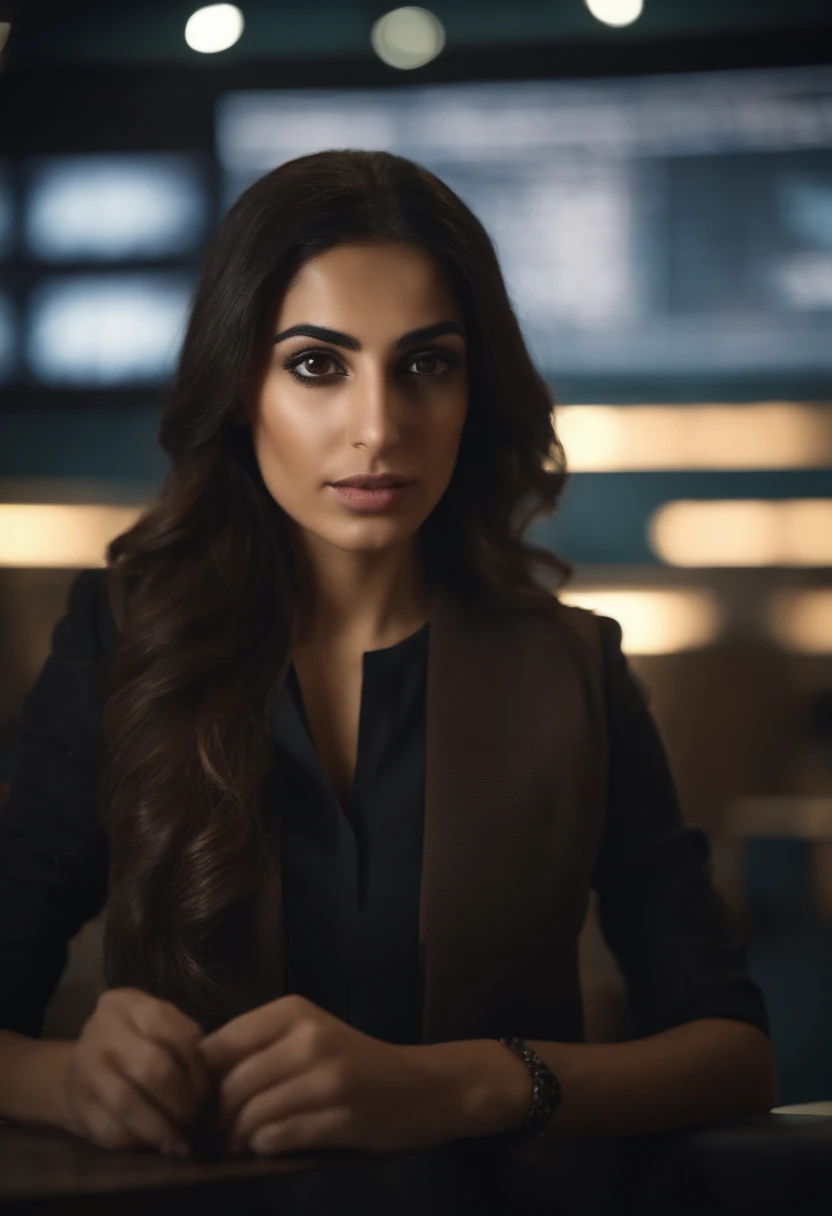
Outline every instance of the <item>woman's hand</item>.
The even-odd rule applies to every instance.
[[[212,1084],[204,1063],[194,1049],[204,1029],[174,1005],[137,988],[108,989],[100,997],[95,1010],[84,1025],[64,1071],[61,1088],[62,1128],[110,1150],[152,1146],[167,1152],[177,1151],[176,1144],[185,1142],[184,1135]]]
[[[424,1054],[425,1047],[394,1045],[367,1035],[297,994],[290,994],[236,1017],[200,1041],[198,1048],[219,1086],[219,1135],[228,1137],[230,1150],[271,1154],[307,1152],[336,1148],[382,1153],[438,1144],[455,1138],[455,1111],[453,1097]]]

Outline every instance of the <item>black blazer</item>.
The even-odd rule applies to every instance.
[[[459,712],[451,694],[485,703],[490,730],[508,693],[498,691],[502,672],[523,695],[529,627],[485,620],[478,629],[463,609],[470,669],[451,667],[463,646],[452,622],[463,619],[446,606],[428,628],[366,658],[354,805],[348,823],[316,755],[293,668],[271,710],[275,755],[283,802],[283,829],[279,837],[280,899],[287,942],[282,983],[270,992],[299,991],[369,1033],[395,1041],[419,1041],[426,1012],[426,944],[423,857],[415,852],[425,832],[426,759],[439,755],[438,726],[425,733],[431,704],[441,703],[430,721]],[[601,927],[626,979],[634,1034],[646,1034],[698,1017],[729,1017],[769,1029],[763,994],[747,974],[745,952],[710,876],[710,845],[705,832],[684,822],[663,746],[648,709],[645,690],[626,664],[617,622],[596,617],[603,657],[603,713],[608,743],[601,830],[582,845],[590,885],[598,892]],[[22,707],[16,735],[11,793],[0,815],[0,1026],[38,1036],[48,1002],[66,964],[68,940],[107,904],[109,844],[94,817],[95,746],[103,703],[104,675],[114,632],[100,570],[87,570],[73,580],[66,612],[53,631],[51,653]],[[558,1038],[537,1022],[507,1024],[499,998],[476,1026],[451,1013],[438,943],[432,993],[436,1037],[478,1036],[491,1032]],[[527,695],[566,700],[573,662],[561,679],[549,678]],[[549,819],[558,819],[560,761],[549,783]],[[531,759],[507,788],[541,784]],[[545,666],[548,642],[562,639],[549,631],[530,653]],[[436,802],[441,770],[428,764],[428,796]],[[386,967],[382,986],[371,963],[398,957],[401,965]],[[480,750],[465,762],[482,770],[488,757]],[[561,1037],[580,1038],[580,1026],[562,1024]],[[496,649],[483,687],[472,687]],[[454,786],[453,805],[464,805],[464,792]],[[465,862],[458,862],[455,874],[466,884]],[[486,814],[485,794],[477,796],[477,813]],[[546,944],[545,922],[531,919]],[[497,736],[508,746],[510,723]],[[480,897],[471,882],[466,903]],[[517,748],[501,762],[514,765]]]

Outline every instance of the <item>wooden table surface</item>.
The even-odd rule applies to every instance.
[[[71,1134],[47,1128],[33,1128],[2,1122],[0,1126],[0,1212],[5,1216],[18,1212],[79,1213],[123,1213],[183,1211],[183,1201],[202,1188],[205,1196],[228,1195],[249,1180],[276,1179],[313,1170],[328,1171],[353,1165],[366,1167],[369,1155],[346,1151],[264,1158],[206,1151],[187,1157],[165,1156],[154,1149],[121,1151],[103,1149]],[[199,1204],[203,1213],[211,1207]]]
[[[474,1160],[460,1157],[454,1146],[396,1154],[368,1154],[345,1151],[266,1158],[199,1152],[191,1158],[165,1157],[155,1150],[109,1151],[62,1132],[0,1123],[0,1216],[181,1216],[459,1216],[499,1216],[518,1210],[515,1200],[526,1195],[536,1211],[543,1195],[550,1208],[593,1216],[608,1211],[604,1177],[639,1148],[639,1137],[588,1143],[580,1153],[581,1141],[561,1142],[540,1176],[534,1161],[504,1162],[494,1174]],[[637,1214],[720,1210],[764,1216],[811,1216],[832,1209],[832,1120],[824,1104],[809,1104],[814,1110],[742,1117],[645,1140],[640,1147],[648,1150],[637,1171],[627,1210]],[[702,1201],[691,1206],[694,1193]]]

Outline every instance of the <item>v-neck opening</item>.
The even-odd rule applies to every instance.
[[[362,660],[372,660],[377,656],[384,655],[388,655],[399,650],[409,644],[413,644],[420,635],[430,627],[430,621],[428,621],[417,630],[389,646],[362,652]]]
[[[431,624],[428,620],[417,630],[392,645],[362,652],[362,670],[355,763],[352,779],[349,809],[344,807],[331,778],[322,761],[306,710],[301,683],[293,661],[289,664],[288,675],[292,682],[297,706],[323,781],[333,801],[354,833],[358,834],[353,815],[359,795],[359,779],[363,772],[366,747],[366,715],[367,711],[365,671],[367,667],[376,667],[379,661],[393,656],[408,647],[415,647],[417,640],[426,635]]]
[[[275,805],[280,824],[282,877],[287,936],[291,934],[289,977],[290,988],[369,1033],[401,1043],[419,1042],[424,965],[419,952],[419,902],[425,787],[425,687],[430,631],[426,624],[392,645],[367,654],[350,806],[341,806],[314,743],[298,674],[290,660],[281,690],[272,709],[272,732],[276,748]]]

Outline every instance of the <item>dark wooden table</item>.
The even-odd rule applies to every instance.
[[[507,1213],[537,1212],[552,1216],[809,1216],[832,1211],[832,1118],[800,1113],[775,1113],[727,1120],[715,1125],[652,1136],[541,1144],[522,1160],[510,1154],[496,1157],[469,1155],[457,1144],[399,1154],[375,1155],[343,1151],[268,1158],[202,1153],[190,1158],[165,1157],[153,1150],[121,1152],[104,1150],[64,1133],[0,1123],[0,1216],[88,1216],[140,1216],[191,1216],[392,1216],[503,1216]]]
[[[328,1212],[366,1216],[434,1216],[446,1212],[451,1216],[483,1212],[482,1163],[462,1158],[449,1147],[380,1156],[346,1151],[264,1158],[208,1153],[187,1157],[163,1156],[155,1150],[112,1151],[101,1148],[61,1131],[0,1123],[0,1215],[11,1216],[41,1212],[54,1216],[85,1216],[89,1214],[183,1216],[195,1211],[205,1216],[317,1216]]]

